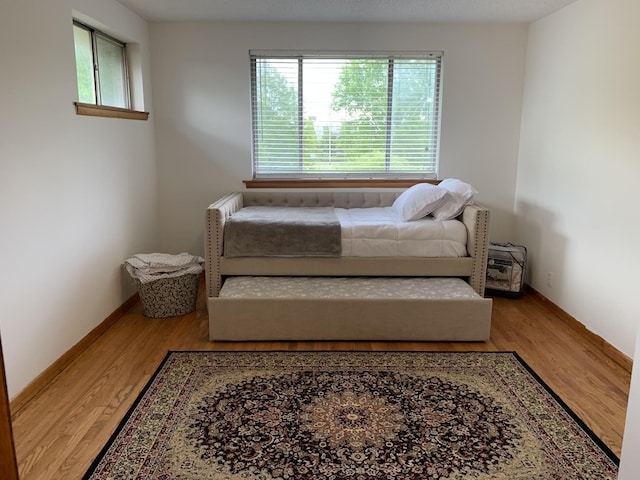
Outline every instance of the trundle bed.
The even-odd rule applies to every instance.
[[[455,219],[440,221],[427,217],[407,222],[394,218],[391,208],[402,193],[388,190],[360,190],[325,192],[237,192],[226,195],[208,207],[206,215],[205,244],[207,305],[209,316],[209,335],[211,340],[334,340],[481,341],[489,338],[492,299],[483,298],[488,247],[489,210],[477,204],[467,204]],[[325,214],[338,220],[337,234],[332,221],[327,221],[316,233],[307,235],[305,229],[282,230],[281,243],[274,246],[264,233],[281,229],[277,217],[299,216],[303,222],[317,213],[322,224]],[[249,240],[239,223],[244,214],[259,226]],[[298,242],[281,246],[295,236]]]

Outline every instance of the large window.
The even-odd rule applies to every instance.
[[[91,104],[123,108],[130,108],[130,102],[126,59],[125,44],[108,35],[79,22],[74,21],[73,25],[79,102]]]
[[[441,52],[418,54],[294,54],[251,52],[253,144],[253,178],[295,178],[299,179],[350,178],[436,178],[439,146]]]

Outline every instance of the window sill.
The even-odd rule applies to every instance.
[[[336,179],[314,180],[292,179],[261,179],[257,180],[244,180],[243,182],[247,188],[347,188],[408,188],[418,183],[427,183],[438,184],[440,180],[430,179]]]
[[[147,121],[150,112],[145,112],[121,108],[74,102],[76,109],[76,114],[78,115],[129,119]]]

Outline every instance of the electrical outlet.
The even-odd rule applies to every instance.
[[[553,286],[553,272],[549,271],[550,272],[547,272],[546,282],[545,282],[547,287],[552,288]]]

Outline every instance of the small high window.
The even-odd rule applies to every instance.
[[[89,26],[74,20],[73,25],[79,102],[91,104],[129,109],[131,105],[130,99],[126,57],[126,44]]]

